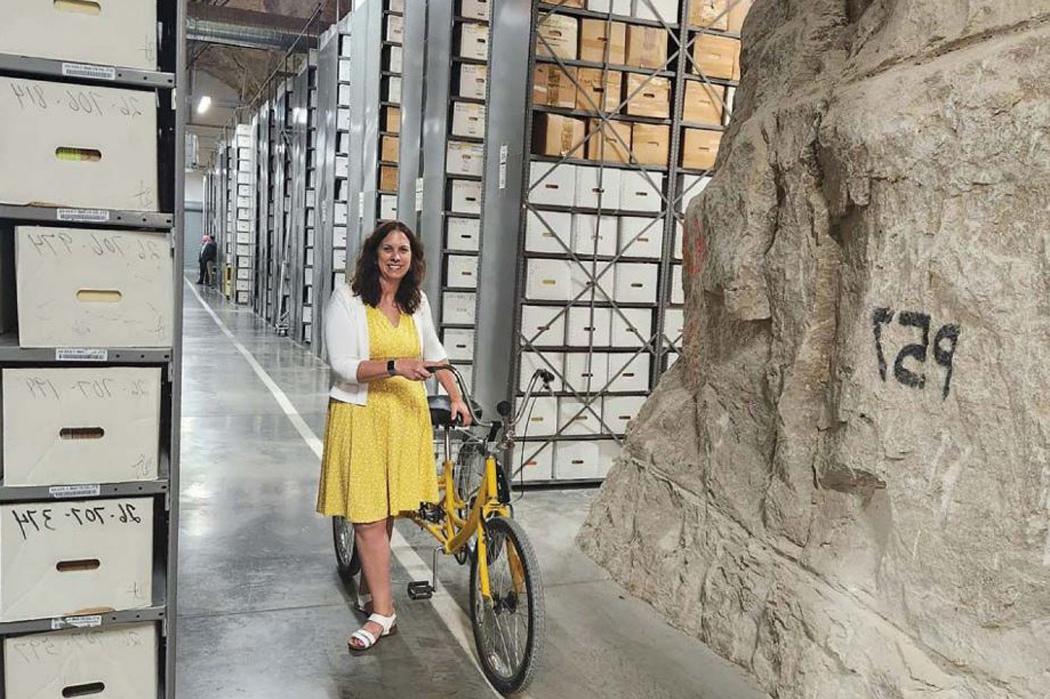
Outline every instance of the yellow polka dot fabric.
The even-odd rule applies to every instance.
[[[329,405],[317,505],[317,511],[326,516],[343,516],[355,523],[373,522],[417,510],[421,502],[437,502],[438,494],[432,430],[424,383],[393,376],[369,382],[367,404],[362,406],[331,400]],[[396,328],[379,308],[366,307],[371,359],[421,358],[421,350],[417,331],[411,315],[402,314]]]

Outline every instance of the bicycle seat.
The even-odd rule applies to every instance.
[[[446,395],[435,395],[427,397],[432,423],[435,428],[441,427],[444,428],[455,426],[452,419],[451,412],[451,403],[450,398]],[[471,407],[475,416],[480,420],[482,416],[482,409],[473,401],[471,401]]]

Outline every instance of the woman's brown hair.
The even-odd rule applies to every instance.
[[[378,255],[379,248],[383,240],[392,233],[401,232],[407,237],[411,250],[411,263],[408,271],[401,281],[395,295],[396,301],[402,312],[411,315],[418,309],[421,302],[421,287],[426,271],[423,247],[413,232],[405,223],[398,221],[389,221],[378,226],[363,243],[362,250],[357,260],[355,271],[351,284],[352,291],[361,298],[364,303],[373,307],[378,306],[381,294]]]

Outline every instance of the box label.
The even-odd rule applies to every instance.
[[[88,64],[70,63],[62,63],[62,76],[103,80],[107,80],[111,81],[116,79],[116,71],[114,67]]]
[[[359,192],[358,197],[358,211],[357,216],[359,220],[363,219],[364,211],[364,204],[365,196],[364,192]]]
[[[89,616],[84,616],[57,618],[51,619],[51,630],[58,630],[68,628],[92,628],[102,626],[102,616],[98,615],[91,615]]]
[[[419,212],[423,211],[424,178],[417,178],[415,186],[415,211]]]
[[[108,360],[108,349],[68,348],[57,348],[55,351],[55,357],[56,361],[95,361],[104,362]]]
[[[80,485],[54,486],[49,488],[49,493],[52,498],[59,499],[73,498],[96,497],[100,495],[100,485],[96,484],[78,484]]]
[[[86,209],[73,209],[59,208],[56,214],[57,221],[76,222],[102,223],[110,221],[110,214],[108,210]]]
[[[507,183],[507,165],[509,150],[508,144],[503,144],[500,146],[499,157],[499,190],[505,190]]]

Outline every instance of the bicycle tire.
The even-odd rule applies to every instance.
[[[480,594],[477,555],[472,556],[470,579],[470,611],[476,646],[481,667],[490,684],[502,695],[512,695],[524,691],[530,684],[540,661],[545,639],[545,610],[544,593],[538,562],[533,548],[520,524],[509,518],[496,517],[485,522],[492,600],[486,601]],[[502,559],[511,565],[505,544],[512,544],[521,566],[521,575],[528,607],[524,615],[526,626],[525,644],[519,661],[513,663],[494,657],[496,640],[485,626],[483,615],[490,614],[493,619],[502,614],[516,615],[520,599],[517,592],[512,595],[497,583],[492,571],[497,568]],[[508,651],[506,638],[502,637],[504,650]],[[498,664],[506,665],[506,671],[501,670]]]
[[[353,525],[344,518],[337,516],[332,518],[333,528],[333,543],[335,551],[338,572],[343,579],[348,580],[357,574],[360,570],[360,561],[354,538]]]

